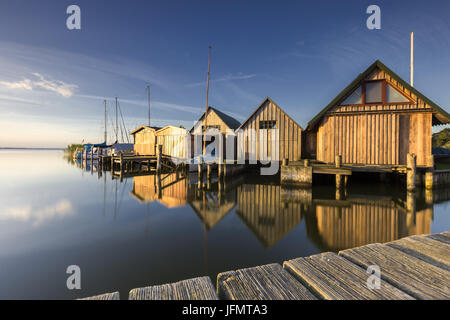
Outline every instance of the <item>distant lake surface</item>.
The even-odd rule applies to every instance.
[[[333,185],[314,186],[312,190],[282,188],[277,177],[264,179],[243,175],[229,179],[221,185],[213,181],[207,188],[198,188],[196,180],[173,174],[162,175],[161,189],[157,188],[155,176],[146,175],[113,180],[109,172],[98,172],[95,167],[82,168],[64,158],[64,152],[55,150],[18,150],[0,149],[0,299],[72,299],[120,290],[121,299],[126,299],[130,289],[151,285],[167,283],[207,275],[214,281],[220,272],[270,263],[327,251],[337,251],[376,242],[387,242],[413,234],[436,233],[450,230],[450,189],[431,192],[420,191],[408,196],[401,187],[377,184],[372,182],[364,184],[351,181],[346,193],[337,195]],[[65,271],[70,264],[81,267],[81,290],[68,290],[65,284],[69,275]]]

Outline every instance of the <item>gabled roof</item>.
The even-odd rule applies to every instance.
[[[210,106],[209,106],[207,111],[208,113],[211,111],[215,112],[218,116],[230,129],[234,130],[239,127],[240,123],[239,121],[228,115],[222,112],[217,109]],[[203,119],[205,114],[204,112],[201,117],[198,119],[197,123],[204,120]],[[195,126],[195,125],[194,126],[190,131],[191,133]]]
[[[133,135],[138,132],[144,129],[150,129],[154,131],[161,129],[160,127],[155,127],[145,126],[141,126],[136,129],[129,134]]]
[[[440,115],[440,119],[439,120],[443,123],[450,123],[450,116],[447,112],[425,96],[417,90],[386,66],[380,61],[376,60],[373,64],[369,66],[366,70],[357,77],[342,91],[322,110],[311,120],[309,122],[307,128],[308,129],[312,128],[326,113],[339,103],[341,99],[342,99],[356,88],[362,80],[369,76],[372,71],[378,68],[388,74],[399,83],[431,107],[434,111]]]
[[[166,129],[171,128],[178,129],[184,131],[188,131],[184,128],[183,128],[171,125],[167,125],[167,126],[157,129],[156,132],[158,135],[158,132],[162,131]]]
[[[258,106],[247,118],[237,129],[238,130],[245,126],[245,125],[258,110],[264,106],[267,101],[271,102],[273,104],[277,107],[284,113],[286,114],[289,119],[290,119],[298,126],[303,130],[303,128],[293,119],[280,107],[269,97],[266,97]]]

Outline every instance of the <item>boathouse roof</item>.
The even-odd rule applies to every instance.
[[[210,106],[209,106],[207,110],[208,114],[211,110],[212,111],[217,114],[217,115],[230,129],[234,130],[239,127],[240,123],[239,121],[232,117],[222,112],[217,109]],[[203,113],[201,117],[198,119],[197,123],[203,120],[205,113]],[[190,131],[192,132],[195,126],[194,124],[194,126]]]
[[[311,120],[308,122],[307,129],[310,129],[320,121],[324,115],[341,101],[345,96],[351,92],[373,71],[377,68],[383,71],[412,93],[422,100],[431,107],[435,114],[434,113],[433,125],[438,124],[445,124],[450,123],[450,115],[443,109],[409,84],[380,61],[376,60],[373,64],[369,66],[366,70],[357,77],[342,91],[322,110]]]
[[[245,126],[254,114],[258,112],[258,110],[264,106],[266,102],[270,102],[278,108],[291,120],[299,127],[300,127],[302,131],[304,129],[293,119],[277,104],[269,97],[266,97],[257,107],[247,118],[237,129],[238,130]]]
[[[129,133],[132,135],[133,135],[140,131],[144,129],[150,129],[156,131],[162,128],[159,127],[149,126],[141,126],[137,128],[133,131]]]

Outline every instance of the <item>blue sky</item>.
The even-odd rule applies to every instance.
[[[450,11],[450,1],[365,1],[361,0],[321,1],[111,1],[47,1],[3,0],[0,4],[0,146],[61,147],[73,142],[103,140],[103,100],[108,99],[109,113],[113,119],[113,98],[118,95],[128,131],[147,122],[146,84],[150,82],[152,98],[152,124],[159,126],[171,124],[190,128],[205,108],[206,77],[208,46],[213,45],[209,104],[241,120],[245,119],[266,96],[270,97],[303,126],[352,80],[378,58],[405,79],[409,79],[410,30],[415,31],[415,87],[449,112],[450,100],[450,23],[447,16]],[[66,25],[66,7],[75,3],[81,7],[81,30],[67,30]],[[381,30],[368,30],[366,9],[371,3],[381,7]]]

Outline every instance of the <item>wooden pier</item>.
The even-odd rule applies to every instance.
[[[220,273],[217,278],[215,289],[209,276],[186,280],[171,284],[150,286],[131,290],[128,299],[159,300],[215,300],[220,299],[231,300],[379,300],[450,299],[450,231],[439,234],[412,236],[383,244],[376,243],[341,251],[337,253],[328,252],[307,257],[288,260],[281,265],[276,263]],[[368,270],[378,265],[380,272],[379,286],[371,282],[371,287],[368,282],[373,275]],[[86,299],[97,300],[119,299],[119,292],[91,297]]]

